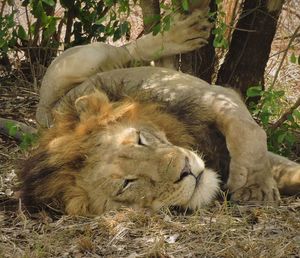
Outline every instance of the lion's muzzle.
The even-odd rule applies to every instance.
[[[196,181],[196,185],[197,185],[200,179],[203,172],[202,170],[198,175],[197,177],[192,171],[191,165],[189,161],[189,158],[187,157],[185,157],[185,164],[180,174],[180,175],[179,179],[174,182],[175,184],[180,182],[185,178],[189,176],[193,176],[194,177]]]

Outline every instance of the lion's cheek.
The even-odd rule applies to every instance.
[[[163,207],[172,206],[184,206],[188,203],[191,198],[193,194],[195,189],[196,183],[195,179],[191,176],[186,178],[181,182],[179,183],[173,183],[173,182],[165,185],[160,188],[160,193],[157,198],[153,201],[152,205],[152,209],[154,210],[158,210]]]

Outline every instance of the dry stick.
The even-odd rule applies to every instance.
[[[284,36],[286,37],[277,38],[278,40],[282,40],[289,39],[293,36]],[[295,39],[296,38],[300,37],[300,33],[298,33],[295,35]]]
[[[268,90],[272,90],[278,77],[280,71],[284,61],[287,55],[289,49],[292,43],[297,36],[298,32],[300,29],[300,24],[296,29],[292,35],[290,39],[287,47],[285,52],[284,53],[278,68],[275,74],[274,79],[272,83],[268,89]]]
[[[7,0],[4,0],[2,3],[1,9],[0,12],[0,16],[3,17],[4,9],[7,2]]]
[[[286,48],[284,49],[279,51],[269,56],[269,59],[277,55],[279,55],[284,52],[288,50],[288,48]],[[288,36],[287,39],[292,37],[293,36]],[[296,37],[298,37],[297,34]],[[293,44],[292,47],[294,46]]]
[[[291,14],[296,16],[296,17],[300,19],[300,16],[295,9],[288,7],[290,8],[284,7],[283,6],[283,10],[284,10],[291,13]]]
[[[298,108],[300,105],[300,96],[292,107],[291,107],[284,113],[283,114],[271,127],[272,130],[273,128],[273,130],[281,126],[288,118],[288,116],[292,114],[294,110]]]
[[[31,23],[29,18],[28,9],[26,5],[25,8],[26,20],[28,28],[29,40],[29,45],[32,45],[32,37],[31,28],[30,30],[31,26]]]

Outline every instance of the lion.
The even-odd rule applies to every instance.
[[[152,103],[143,103],[130,99],[114,102],[110,102],[107,96],[101,92],[97,91],[88,95],[77,98],[74,103],[67,102],[62,105],[63,112],[58,112],[55,116],[55,126],[49,129],[45,135],[40,139],[40,145],[35,155],[27,161],[22,177],[24,181],[23,192],[23,199],[27,207],[40,205],[44,203],[66,211],[65,213],[85,216],[98,214],[124,206],[136,209],[143,208],[156,211],[165,206],[178,206],[192,209],[196,209],[211,202],[219,190],[219,180],[216,172],[205,168],[202,158],[190,149],[191,145],[194,139],[188,132],[186,125],[182,123],[174,116],[163,111],[160,105]]]
[[[44,204],[62,209],[68,214],[82,215],[86,216],[95,215],[124,206],[139,209],[143,208],[157,210],[163,207],[177,206],[194,210],[210,203],[217,195],[221,186],[225,185],[234,201],[277,203],[280,199],[279,191],[283,194],[295,194],[300,192],[300,166],[296,163],[267,151],[266,134],[253,119],[239,95],[233,90],[219,86],[211,85],[200,79],[177,71],[160,67],[129,67],[136,61],[149,61],[156,58],[155,53],[160,50],[161,57],[187,51],[205,44],[210,27],[203,11],[195,11],[192,15],[176,23],[176,27],[162,35],[148,35],[124,47],[115,47],[97,43],[69,49],[53,61],[44,77],[40,93],[40,101],[37,112],[37,122],[45,129],[34,155],[26,161],[20,176],[22,182],[21,197],[27,206],[39,206]]]

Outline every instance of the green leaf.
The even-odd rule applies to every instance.
[[[56,29],[56,18],[54,17],[49,17],[49,23],[45,31],[44,36],[47,40],[49,38],[55,33]]]
[[[292,55],[290,57],[290,61],[295,64],[297,61],[297,59],[294,53],[292,53]]]
[[[4,47],[7,43],[7,41],[5,39],[1,38],[0,39],[0,48]]]
[[[172,16],[168,15],[164,17],[162,22],[163,24],[163,31],[168,31],[170,29],[171,23],[171,17]]]
[[[121,35],[122,35],[126,34],[129,30],[129,22],[125,21],[126,22],[121,23],[119,27],[120,27]]]
[[[105,5],[108,6],[108,7],[113,5],[114,4],[114,0],[105,0]]]
[[[287,120],[293,123],[295,122],[294,119],[293,115],[289,114],[287,117]]]
[[[23,40],[28,40],[28,36],[25,30],[22,25],[19,25],[17,33],[18,38],[22,39]]]
[[[144,24],[146,25],[156,23],[160,21],[161,16],[158,14],[154,15],[144,17]]]
[[[37,135],[36,134],[24,133],[23,133],[21,137],[21,143],[20,145],[21,149],[25,150],[36,142],[37,138]]]
[[[269,122],[270,118],[270,113],[268,112],[263,112],[260,116],[261,121],[264,126],[267,126]]]
[[[285,139],[286,135],[286,132],[281,132],[283,133],[279,134],[277,139],[278,143],[282,143]]]
[[[223,41],[222,43],[223,37],[219,35],[216,35],[213,42],[213,46],[216,48],[221,48],[223,45]]]
[[[275,91],[274,94],[276,99],[280,97],[283,97],[285,95],[285,91],[283,90],[278,90],[280,91]]]
[[[153,34],[153,35],[157,35],[161,30],[161,24],[158,24],[154,26],[152,30]]]
[[[36,2],[38,3],[34,2],[32,4],[32,12],[35,18],[39,18],[42,17],[43,13],[44,15],[44,9],[41,1]]]
[[[184,11],[189,11],[189,1],[187,0],[183,0],[182,3],[182,7]]]
[[[9,127],[8,133],[9,135],[14,137],[17,133],[18,132],[18,128],[17,125],[13,124],[10,126]]]
[[[55,7],[55,1],[51,0],[43,0],[41,1],[48,5],[53,7],[54,5]]]
[[[263,92],[262,87],[260,86],[253,86],[255,87],[251,87],[247,89],[246,96],[249,97],[253,97],[262,96]]]
[[[107,17],[105,16],[102,17],[94,22],[96,23],[94,24],[99,25],[103,25],[101,24],[105,21]]]
[[[122,34],[120,28],[117,28],[114,32],[113,37],[113,41],[116,41],[121,38]]]
[[[295,143],[296,139],[294,135],[292,133],[288,132],[287,131],[285,138],[286,141],[291,144]]]
[[[297,117],[295,118],[298,119],[300,120],[300,111],[298,110],[294,110],[293,112],[293,116]]]

